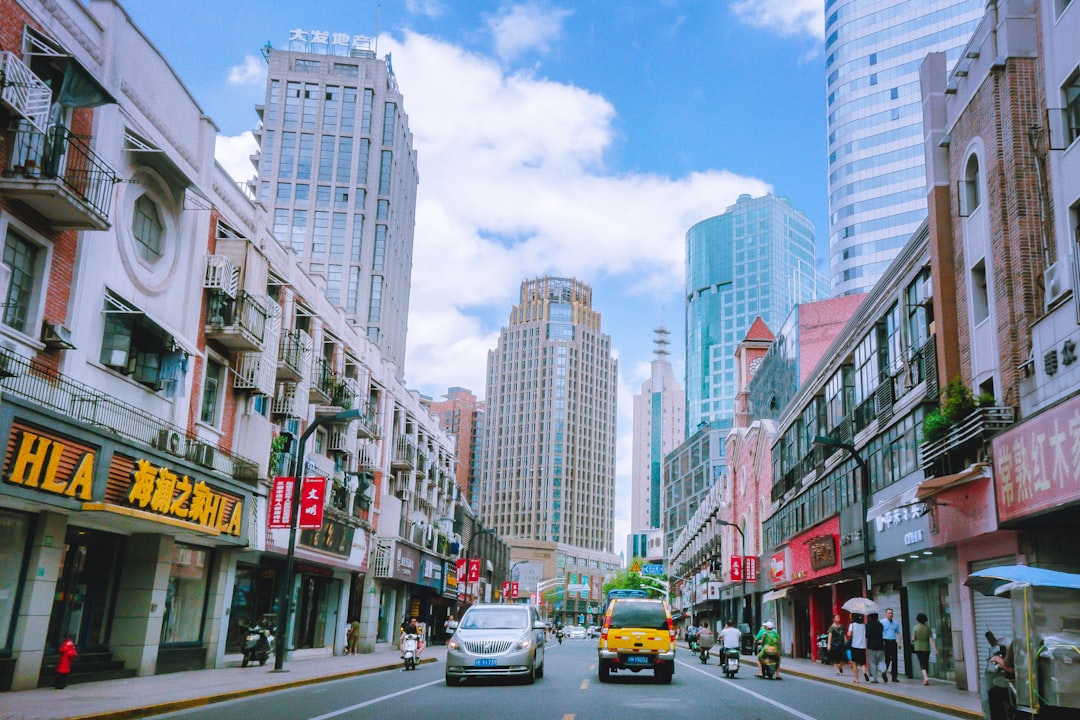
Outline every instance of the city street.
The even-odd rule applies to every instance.
[[[715,660],[704,666],[682,649],[671,686],[656,683],[649,673],[614,675],[612,683],[602,684],[597,681],[594,639],[548,644],[546,676],[532,685],[501,680],[471,681],[455,688],[444,685],[442,662],[427,663],[414,672],[390,671],[236,700],[155,717],[218,720],[253,717],[262,720],[393,718],[467,717],[471,720],[494,720],[512,717],[516,720],[578,720],[627,717],[669,719],[674,708],[684,717],[773,718],[791,717],[806,720],[869,717],[885,719],[921,717],[948,718],[952,716],[843,687],[791,676],[779,682],[755,679],[753,667],[745,664],[734,681],[723,677]]]

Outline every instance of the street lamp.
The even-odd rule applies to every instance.
[[[841,449],[847,451],[855,461],[860,471],[860,484],[862,499],[862,541],[864,578],[866,598],[872,597],[872,590],[870,564],[869,525],[867,518],[869,509],[870,489],[870,475],[868,465],[852,444],[843,442],[829,437],[819,435],[814,437],[813,444],[825,447]]]
[[[737,524],[732,522],[717,518],[716,521],[719,525],[731,527],[738,531],[741,538],[742,552],[741,550],[742,560],[741,562],[742,566],[741,575],[742,579],[743,611],[743,622],[749,624],[750,620],[750,605],[746,590],[746,575],[747,573],[745,565],[746,553],[746,539],[743,529]]]
[[[283,581],[279,590],[278,605],[277,630],[274,671],[282,672],[286,650],[286,632],[291,602],[297,523],[300,501],[301,478],[304,472],[304,461],[305,447],[307,440],[314,431],[323,424],[334,422],[347,422],[361,417],[361,409],[354,408],[329,415],[318,416],[308,426],[300,437],[292,489],[289,528],[289,540]]]
[[[508,572],[509,582],[512,583],[514,582],[514,571],[518,565],[527,563],[527,560],[520,560],[513,563],[510,567]],[[507,602],[507,597],[511,593],[505,593],[503,598],[503,602]],[[516,597],[510,597],[511,601],[516,600]]]

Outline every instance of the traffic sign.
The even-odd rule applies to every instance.
[[[642,570],[642,564],[640,560],[635,560],[632,564],[630,570],[632,572],[641,574]]]
[[[646,575],[664,575],[664,563],[649,563],[641,565],[640,573]]]

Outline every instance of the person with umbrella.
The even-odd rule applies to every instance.
[[[864,622],[864,615],[878,612],[878,606],[874,601],[864,597],[856,597],[848,600],[842,605],[842,609],[847,610],[853,614],[846,634],[851,652],[851,660],[854,670],[854,682],[859,684],[860,667],[861,665],[863,678],[869,683],[869,676],[866,657],[866,626]]]

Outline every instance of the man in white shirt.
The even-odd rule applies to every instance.
[[[719,638],[723,649],[732,648],[741,649],[741,640],[742,634],[734,625],[733,621],[728,620],[725,625],[724,629],[720,633]]]

